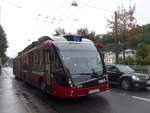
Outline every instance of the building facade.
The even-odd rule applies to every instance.
[[[125,57],[125,58],[130,57],[134,59],[135,59],[136,55],[136,50],[128,49],[125,50]],[[123,54],[124,51],[121,51],[119,54],[119,58],[123,58],[123,56],[124,52]]]
[[[115,64],[116,60],[116,54],[112,52],[104,52],[104,60],[106,64]]]

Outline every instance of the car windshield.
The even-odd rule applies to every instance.
[[[116,66],[121,72],[128,73],[134,72],[134,70],[128,66],[124,65],[118,65]]]
[[[81,82],[89,79],[92,78],[92,73],[96,73],[100,75],[101,74],[103,73],[103,67],[100,55],[99,55],[98,51],[94,50],[87,51],[77,50],[72,51],[66,50],[62,50],[64,51],[60,51],[60,52],[62,56],[63,61],[66,67],[69,71],[72,77],[74,82]]]

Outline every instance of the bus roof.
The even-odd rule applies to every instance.
[[[90,40],[81,36],[77,35],[66,35],[64,36],[53,36],[55,37],[44,36],[38,39],[38,41],[33,42],[29,45],[22,51],[17,54],[20,54],[18,55],[23,54],[32,50],[34,49],[32,48],[35,48],[45,43],[51,42],[57,45],[58,47],[58,48],[67,50],[66,49],[66,48],[70,49],[68,48],[69,46],[73,49],[78,49],[76,48],[80,46],[81,49],[90,49],[90,50],[94,48],[91,46],[90,48],[90,45],[93,45],[95,44]],[[78,44],[78,46],[76,45],[74,44]],[[84,45],[86,46],[83,46]]]
[[[55,44],[58,48],[60,50],[96,50],[95,45],[92,43],[78,42],[71,42],[73,41],[69,42],[68,42],[59,41],[55,42]]]

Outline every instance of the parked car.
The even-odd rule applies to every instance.
[[[111,84],[116,84],[120,85],[123,89],[127,90],[133,87],[140,88],[150,87],[150,76],[147,74],[135,72],[132,68],[126,65],[106,65],[107,72],[110,85]]]

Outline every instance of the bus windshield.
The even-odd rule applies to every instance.
[[[99,75],[101,75],[103,72],[103,66],[100,55],[99,55],[98,51],[94,50],[73,50],[75,51],[67,50],[63,50],[61,51],[60,51],[62,58],[66,68],[68,69],[71,75],[73,80],[75,83],[80,82],[82,82],[88,80],[92,78],[93,73],[95,73]]]

